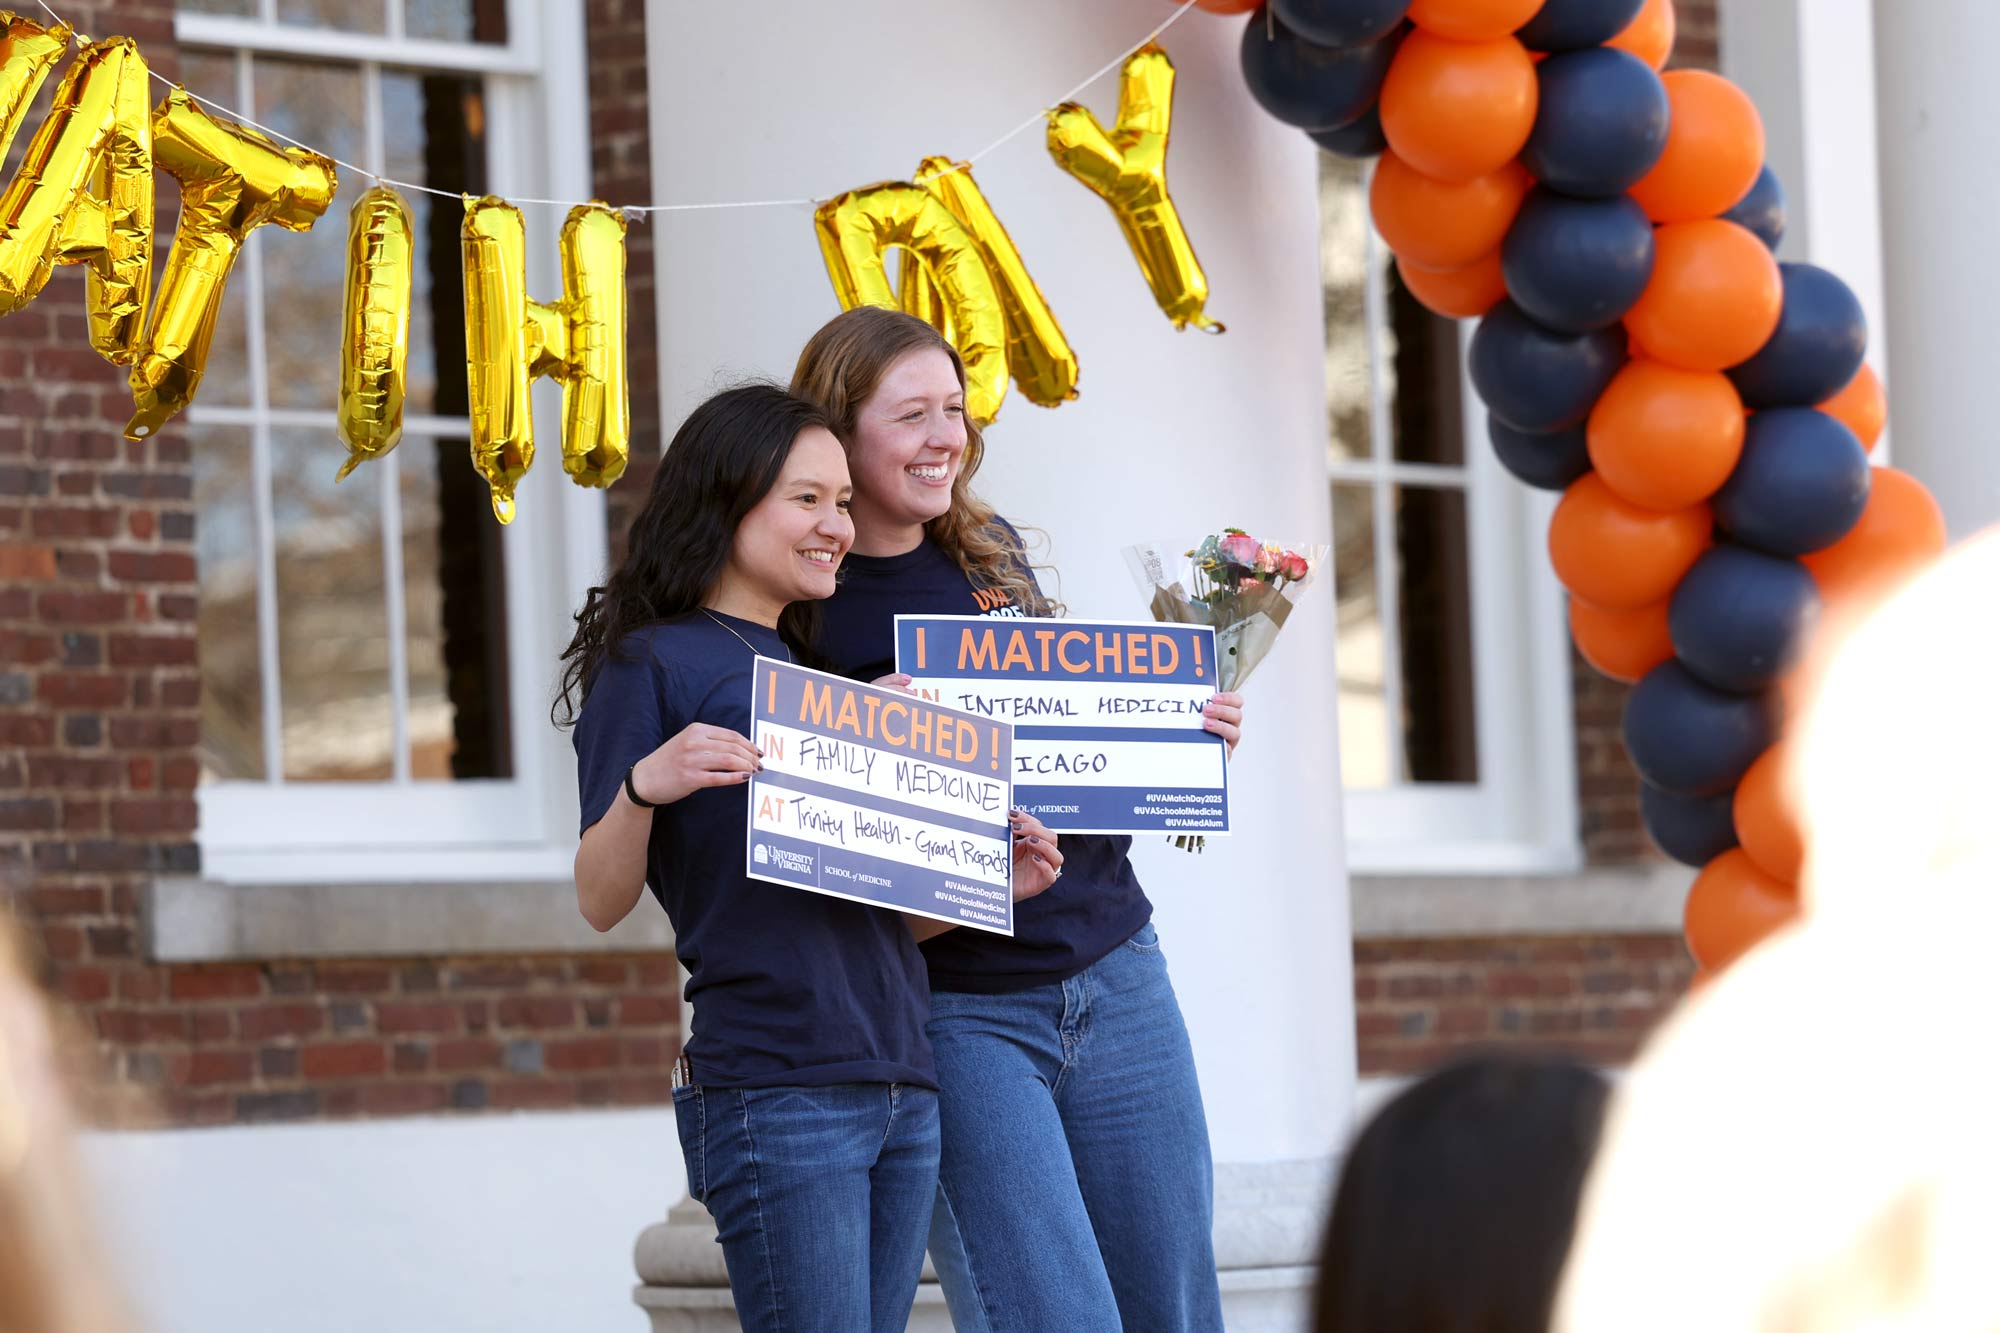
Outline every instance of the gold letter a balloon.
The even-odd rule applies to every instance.
[[[1159,306],[1179,329],[1191,325],[1219,334],[1224,328],[1203,313],[1209,289],[1168,190],[1164,162],[1170,131],[1174,69],[1165,51],[1151,42],[1127,59],[1122,71],[1118,119],[1108,134],[1089,109],[1067,102],[1050,113],[1047,146],[1059,165],[1110,204]]]

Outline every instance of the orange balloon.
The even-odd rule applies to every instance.
[[[1547,538],[1556,575],[1572,595],[1605,610],[1635,610],[1666,599],[1682,577],[1711,543],[1712,517],[1705,505],[1667,513],[1644,509],[1619,498],[1594,471],[1572,484],[1556,507]]]
[[[1569,622],[1576,647],[1593,668],[1612,679],[1632,684],[1674,655],[1668,620],[1669,601],[1665,599],[1635,610],[1604,610],[1572,597],[1569,606]]]
[[[1377,231],[1393,252],[1414,265],[1439,272],[1466,267],[1497,251],[1534,180],[1518,162],[1510,162],[1491,173],[1465,181],[1448,182],[1426,177],[1390,150],[1379,159],[1369,192],[1370,211]]]
[[[1890,467],[1873,468],[1869,495],[1861,518],[1845,536],[1825,549],[1802,558],[1827,601],[1849,603],[1874,601],[1900,584],[1941,553],[1947,544],[1946,522],[1938,503],[1923,485],[1908,474]]]
[[[1541,10],[1543,0],[1413,0],[1407,17],[1421,29],[1447,39],[1464,42],[1492,41],[1509,36]]]
[[[1731,221],[1712,219],[1662,226],[1655,230],[1655,261],[1648,284],[1625,320],[1629,332],[1651,357],[1688,370],[1720,372],[1754,356],[1776,330],[1784,301],[1778,261],[1754,234]]]
[[[1677,510],[1706,501],[1728,479],[1740,456],[1746,432],[1742,401],[1732,382],[1720,372],[1684,370],[1658,361],[1639,359],[1628,362],[1602,394],[1588,418],[1587,442],[1593,466],[1613,492],[1631,503],[1654,510]]]
[[[1524,47],[1512,37],[1481,43],[1453,42],[1418,29],[1404,39],[1394,58],[1380,94],[1380,115],[1387,142],[1404,161],[1430,177],[1446,181],[1468,181],[1497,171],[1518,155],[1533,127],[1538,101],[1538,85],[1534,65]]]
[[[1759,868],[1741,848],[1734,848],[1713,859],[1695,879],[1684,908],[1684,930],[1689,950],[1703,970],[1721,970],[1799,914],[1797,888],[1772,877]]]
[[[1404,287],[1425,307],[1438,315],[1455,319],[1478,318],[1491,310],[1506,294],[1500,251],[1497,247],[1480,260],[1466,267],[1445,271],[1422,269],[1398,256],[1397,270]]]
[[[1852,380],[1834,396],[1817,405],[1819,409],[1847,425],[1857,436],[1865,449],[1872,449],[1879,439],[1886,424],[1887,405],[1882,385],[1872,368],[1864,362]]]
[[[1672,70],[1662,76],[1670,104],[1670,126],[1665,148],[1657,164],[1629,191],[1655,222],[1682,222],[1714,217],[1728,211],[1751,190],[1763,166],[1765,143],[1761,119],[1750,97],[1728,80],[1705,70]]]
[[[1673,0],[1645,0],[1643,7],[1630,25],[1606,44],[1634,55],[1658,70],[1663,69],[1672,52],[1676,34],[1676,19]]]
[[[1733,816],[1739,843],[1755,865],[1773,878],[1788,884],[1798,884],[1804,860],[1803,835],[1797,812],[1783,781],[1788,748],[1782,743],[1772,746],[1749,769],[1739,783],[1733,803]]]

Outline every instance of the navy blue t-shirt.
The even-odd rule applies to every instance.
[[[934,991],[1000,993],[1062,982],[1104,957],[1150,920],[1152,909],[1128,860],[1130,837],[1072,834],[1058,837],[1065,860],[1062,877],[1048,891],[1016,905],[1014,937],[961,928],[933,937],[922,946]],[[912,551],[892,557],[846,556],[836,595],[821,603],[822,625],[817,650],[839,673],[868,682],[894,671],[894,617],[899,614],[1019,616],[1024,614],[1004,589],[979,586],[928,537]]]
[[[752,879],[746,875],[748,784],[702,788],[653,812],[646,881],[674,923],[677,954],[691,975],[684,996],[693,1006],[693,1029],[686,1051],[698,1084],[723,1087],[892,1082],[938,1087],[925,1027],[930,1005],[924,963],[900,913]],[[598,671],[587,692],[574,733],[583,831],[602,819],[620,793],[626,770],[695,721],[749,734],[753,651],[785,661],[790,655],[777,632],[754,622],[697,612],[632,633]]]

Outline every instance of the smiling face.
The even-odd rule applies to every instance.
[[[892,364],[856,413],[850,456],[855,486],[853,510],[857,533],[855,549],[869,555],[901,554],[921,542],[925,523],[946,513],[967,446],[964,392],[950,356],[934,347],[910,351]]]
[[[730,556],[708,604],[721,611],[774,625],[779,611],[792,602],[825,598],[834,592],[839,562],[853,544],[856,529],[848,511],[852,490],[845,454],[835,437],[825,429],[810,426],[797,436],[776,483],[742,519],[734,535]]]

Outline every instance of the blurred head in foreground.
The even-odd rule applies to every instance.
[[[0,1333],[110,1333],[128,1328],[114,1282],[86,1220],[85,1196],[76,1167],[72,1124],[57,1077],[56,1047],[47,1010],[39,993],[24,974],[10,922],[0,910]]]
[[[1346,1158],[1323,1248],[1315,1328],[1321,1333],[1544,1333],[1568,1245],[1582,1183],[1597,1137],[1608,1089],[1599,1074],[1566,1062],[1491,1056],[1472,1059],[1429,1074],[1393,1099],[1358,1137]]]
[[[1856,629],[1831,660],[1799,741],[1795,774],[1807,828],[1806,917],[1709,984],[1658,1036],[1619,1090],[1588,1190],[1555,1327],[1562,1333],[1819,1333],[1834,1330],[1987,1333],[2000,1328],[2000,1288],[1989,1272],[2000,1229],[2000,1147],[1989,1066],[1992,950],[2000,925],[2000,624],[1990,609],[2000,582],[2000,539],[1988,536],[1953,552]]]

